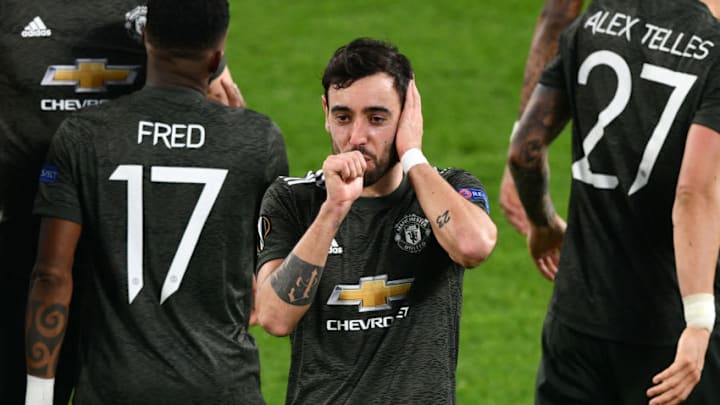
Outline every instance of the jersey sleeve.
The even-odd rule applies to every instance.
[[[705,126],[714,130],[720,133],[720,63],[715,62],[715,65],[708,75],[709,82],[706,87],[699,106],[691,122]]]
[[[542,73],[539,79],[539,83],[546,86],[554,88],[562,88],[564,85],[564,76],[562,58],[559,53],[552,61],[548,63]]]
[[[301,237],[303,232],[297,219],[297,211],[293,205],[289,187],[282,178],[278,178],[267,190],[262,201],[258,223],[258,231],[259,237],[256,273],[267,261],[287,257]]]
[[[459,194],[472,203],[480,207],[489,214],[490,210],[490,206],[488,197],[484,187],[478,178],[469,172],[457,169],[448,169],[442,175]]]
[[[70,117],[61,124],[52,140],[50,148],[40,174],[38,191],[35,199],[34,210],[35,215],[59,218],[82,224],[82,213],[79,195],[79,185],[78,156],[84,148],[77,135],[85,129]]]

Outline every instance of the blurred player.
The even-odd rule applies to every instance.
[[[719,287],[716,275],[720,243],[720,24],[716,19],[719,3],[715,0],[595,0],[561,37],[559,55],[544,72],[523,115],[510,150],[510,167],[531,225],[528,238],[529,248],[538,268],[545,276],[558,273],[543,330],[543,353],[537,380],[536,404],[676,404],[686,399],[689,404],[720,404],[720,338],[714,324]],[[547,148],[568,121],[572,119],[572,184],[567,227],[555,211],[548,190]]]
[[[526,63],[523,83],[520,96],[519,117],[523,113],[530,95],[536,84],[545,65],[557,54],[558,42],[560,34],[579,14],[582,8],[583,0],[546,0],[537,22]],[[513,180],[506,166],[501,184],[500,195],[500,205],[507,220],[520,233],[527,234],[529,226],[526,214],[518,197]]]
[[[39,218],[32,216],[32,203],[37,187],[37,179],[52,136],[63,119],[80,108],[97,104],[140,89],[144,85],[146,57],[141,37],[146,18],[145,0],[92,0],[71,2],[3,0],[0,4],[0,47],[2,54],[0,61],[0,321],[4,327],[0,329],[0,398],[11,404],[22,403],[25,393],[24,351],[23,347],[24,325],[30,270],[35,260],[38,236]],[[242,106],[244,102],[228,71],[225,67],[219,78],[212,81],[208,93],[210,97],[233,106]],[[59,366],[72,368],[76,316],[72,318]],[[58,404],[66,404],[72,385],[72,374],[63,372],[56,384]],[[76,294],[82,288],[76,280]]]
[[[146,87],[135,93],[84,111],[64,121],[54,137],[41,177],[35,212],[43,217],[38,253],[27,312],[27,404],[50,403],[58,351],[68,318],[77,314],[67,310],[74,284],[71,269],[76,248],[93,270],[83,312],[83,328],[87,330],[80,345],[80,373],[73,402],[77,405],[103,403],[233,403],[254,404],[263,402],[259,385],[259,364],[254,339],[247,332],[251,308],[257,212],[266,187],[278,176],[288,174],[284,143],[278,129],[267,117],[249,110],[231,108],[207,100],[208,80],[221,62],[229,16],[227,0],[149,0],[145,41],[148,55]]]
[[[286,400],[287,404],[454,403],[456,371],[464,269],[477,266],[488,257],[495,244],[496,230],[486,211],[487,198],[480,181],[468,172],[457,169],[434,169],[421,153],[423,128],[420,98],[409,61],[392,45],[369,39],[358,39],[337,50],[323,73],[325,123],[335,153],[326,158],[321,171],[311,172],[304,178],[281,178],[272,185],[263,199],[260,227],[263,244],[259,256],[257,311],[259,323],[273,335],[291,335],[292,359]]]

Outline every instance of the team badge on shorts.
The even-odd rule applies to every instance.
[[[427,244],[427,240],[431,233],[431,227],[428,219],[414,214],[410,214],[405,216],[394,226],[395,234],[394,238],[399,248],[410,253],[417,253],[424,249]]]

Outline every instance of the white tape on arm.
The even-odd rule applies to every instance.
[[[716,314],[714,297],[712,294],[700,293],[683,297],[684,314],[687,326],[690,327],[704,328],[712,332],[715,322]]]
[[[27,375],[27,381],[25,405],[52,405],[53,403],[54,384],[55,378],[50,379],[40,378],[31,375]]]
[[[404,153],[401,159],[401,164],[403,168],[404,173],[408,173],[411,168],[418,164],[430,164],[426,158],[423,154],[421,150],[417,148],[411,148]]]

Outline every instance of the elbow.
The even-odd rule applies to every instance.
[[[270,320],[263,319],[259,319],[259,323],[264,330],[269,334],[273,336],[280,337],[287,336],[294,330],[281,322],[277,322]]]
[[[280,313],[271,309],[258,306],[257,309],[257,323],[268,333],[274,336],[281,337],[289,335],[294,329],[295,325],[285,320]]]
[[[513,143],[509,148],[508,152],[507,161],[507,165],[511,175],[514,177],[515,172],[520,166],[522,160],[520,148]]]
[[[677,223],[682,217],[689,215],[704,215],[708,221],[712,221],[712,219],[717,217],[716,213],[720,212],[720,190],[710,187],[704,187],[696,185],[689,185],[680,183],[677,187],[672,212],[673,223]]]
[[[461,236],[458,242],[458,253],[454,260],[459,264],[466,268],[471,268],[476,267],[486,261],[492,252],[496,244],[497,238],[497,229],[494,223],[491,222],[485,226],[483,230],[472,235]]]
[[[57,266],[49,265],[42,262],[38,262],[33,269],[31,276],[31,280],[35,283],[41,283],[45,285],[57,287],[63,287],[72,286],[72,272]]]

